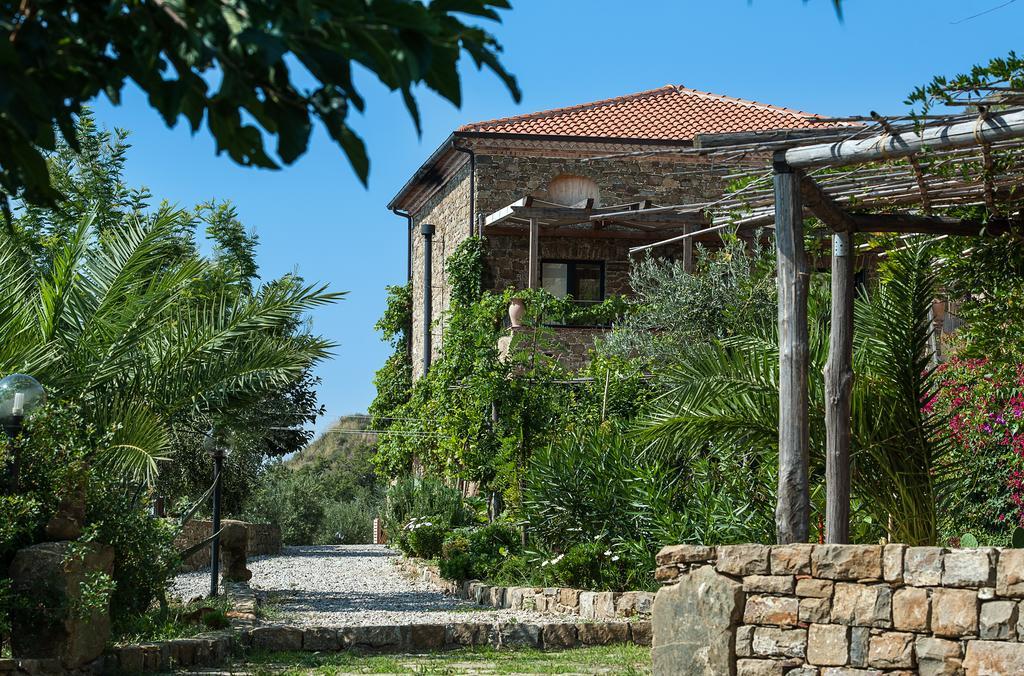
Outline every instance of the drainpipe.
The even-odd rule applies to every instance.
[[[426,375],[431,363],[431,334],[432,312],[432,239],[435,229],[433,224],[421,223],[421,232],[424,238],[423,247],[423,334],[423,375]]]
[[[469,156],[470,164],[470,189],[469,200],[470,204],[469,225],[469,234],[472,238],[476,233],[475,218],[476,211],[475,196],[475,152],[470,148],[464,148],[457,145],[453,139],[451,148],[458,152],[464,153]]]

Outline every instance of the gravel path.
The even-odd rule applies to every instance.
[[[256,557],[247,564],[253,575],[249,585],[270,600],[270,622],[308,626],[341,626],[465,622],[549,622],[552,618],[538,613],[481,607],[444,594],[429,584],[401,575],[390,560],[397,554],[383,546],[368,545],[285,547],[281,556]],[[186,600],[208,593],[209,568],[176,576],[170,594]],[[559,621],[572,621],[573,616],[559,617]]]

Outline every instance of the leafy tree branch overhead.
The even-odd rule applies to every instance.
[[[352,76],[355,63],[369,70],[393,91],[399,91],[418,130],[421,123],[413,88],[423,84],[457,106],[462,103],[458,63],[465,52],[478,68],[492,70],[505,84],[516,101],[520,96],[519,85],[498,59],[502,47],[485,29],[464,22],[459,16],[500,21],[498,10],[510,8],[508,0],[207,0],[3,0],[0,18],[0,83],[0,198],[20,194],[33,203],[50,203],[60,195],[51,185],[43,152],[55,149],[58,135],[75,148],[75,119],[84,104],[103,92],[116,105],[127,81],[140,86],[169,127],[184,118],[194,133],[205,123],[221,151],[242,165],[275,168],[294,162],[306,151],[313,123],[318,119],[365,183],[370,166],[364,143],[349,124],[349,112],[366,108]],[[276,149],[265,148],[265,135],[276,140]]]

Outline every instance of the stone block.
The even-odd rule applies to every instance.
[[[849,648],[849,658],[851,666],[860,667],[866,667],[867,663],[869,648],[869,642],[872,631],[879,631],[877,630],[872,630],[867,627],[858,627],[850,627]]]
[[[849,627],[832,624],[811,624],[808,630],[808,636],[806,658],[810,664],[824,666],[839,666],[846,665],[849,659]]]
[[[137,645],[130,645],[118,648],[118,663],[121,671],[125,673],[141,673],[145,670],[144,653],[142,647]]]
[[[551,623],[542,626],[542,640],[544,649],[566,649],[575,647],[578,639],[577,634],[577,626],[571,623]]]
[[[967,642],[966,655],[963,662],[963,669],[967,676],[1024,674],[1024,643],[1017,643],[995,642],[974,640]]]
[[[734,667],[733,649],[736,627],[744,608],[744,595],[741,584],[730,578],[717,573],[709,566],[704,566],[685,576],[675,585],[662,588],[656,595],[653,611],[653,673],[657,676],[673,676],[687,673],[730,674]]]
[[[918,586],[936,586],[941,584],[944,548],[939,547],[908,547],[904,556],[904,582],[909,585]]]
[[[660,583],[665,584],[674,583],[682,574],[679,565],[675,564],[658,566],[655,571],[655,580]]]
[[[981,548],[977,549],[957,550],[947,552],[944,556],[943,565],[942,582],[943,586],[962,587],[982,587],[994,584],[996,551],[991,548]]]
[[[537,594],[532,597],[533,610],[539,613],[546,613],[554,609],[554,600],[542,594]]]
[[[647,592],[624,592],[619,595],[615,602],[615,613],[617,616],[630,617],[641,615],[646,616],[650,614],[654,600],[654,594]]]
[[[251,644],[254,649],[274,652],[283,651],[294,651],[301,650],[303,645],[303,630],[297,627],[279,626],[264,626],[253,628],[251,632]],[[199,661],[198,650],[195,659]]]
[[[1002,601],[989,601],[982,604],[979,616],[979,638],[989,640],[1015,640],[1017,636],[1018,608],[1016,601],[1000,600]]]
[[[593,619],[596,617],[595,612],[595,599],[597,592],[585,591],[580,593],[579,602],[579,613],[582,618]]]
[[[479,605],[489,605],[491,586],[481,583],[475,587],[473,600]]]
[[[415,624],[409,626],[409,645],[412,650],[421,651],[430,651],[442,649],[446,642],[446,626],[441,624]]]
[[[904,544],[888,544],[883,547],[883,580],[890,583],[902,584],[904,581],[903,573],[905,552],[908,547]]]
[[[83,583],[93,574],[112,574],[115,550],[104,545],[65,542],[41,543],[20,549],[15,553],[8,570],[2,571],[10,581],[10,592],[35,601],[25,607],[15,606],[9,617],[11,624],[9,638],[12,657],[57,659],[69,670],[82,666],[98,658],[103,652],[110,634],[111,624],[108,608],[95,609],[84,615],[73,611],[81,598]],[[72,546],[81,547],[81,551],[73,551]]]
[[[903,632],[885,632],[879,635],[870,637],[868,657],[868,667],[891,669],[912,668],[914,664],[914,634]]]
[[[743,588],[745,592],[750,593],[781,594],[792,594],[795,587],[795,577],[791,575],[751,575],[743,578]]]
[[[753,655],[758,656],[785,657],[804,657],[807,646],[807,629],[784,629],[773,627],[756,627],[753,633],[751,645]]]
[[[597,619],[613,619],[616,615],[616,600],[619,594],[612,592],[599,592],[595,594],[593,602],[594,616]]]
[[[718,547],[718,554],[715,568],[721,573],[742,577],[749,575],[766,575],[770,573],[770,546],[755,544],[747,544],[743,545],[731,545]]]
[[[853,583],[837,583],[832,601],[831,618],[833,622],[841,624],[886,628],[891,626],[892,589],[886,584],[868,585]]]
[[[758,595],[752,595],[747,598],[743,614],[743,620],[744,624],[791,626],[797,625],[799,621],[799,599],[795,598]]]
[[[367,650],[377,650],[400,651],[408,648],[408,626],[384,625],[380,626],[364,626],[348,627],[340,630],[346,647]]]
[[[514,647],[528,647],[537,648],[542,647],[541,638],[541,625],[514,623],[503,623],[495,625],[492,640],[497,648]]]
[[[606,645],[618,643],[625,643],[629,641],[629,623],[618,623],[610,622],[606,623],[580,624],[578,628],[578,635],[581,644],[585,646]]]
[[[652,643],[652,623],[649,621],[633,621],[629,623],[630,631],[630,639],[634,644],[642,646],[650,646]]]
[[[828,623],[830,619],[831,600],[827,598],[804,598],[800,600],[799,609],[799,621],[802,623]]]
[[[578,610],[581,590],[566,588],[561,588],[558,597],[559,604],[567,608]],[[653,604],[653,594],[651,594],[652,602]]]
[[[790,666],[787,661],[782,660],[762,659],[739,659],[736,664],[736,676],[781,676],[786,673],[787,666]]]
[[[882,545],[848,545],[832,544],[830,545],[816,545],[812,551],[812,573],[814,577],[838,580],[882,579]]]
[[[741,625],[736,629],[735,650],[737,657],[750,657],[754,656],[752,644],[754,633],[757,627],[750,625]]]
[[[827,598],[831,598],[834,587],[834,582],[827,580],[821,580],[810,578],[801,578],[796,580],[795,592],[798,597]]]
[[[509,587],[506,591],[506,599],[509,608],[516,610],[523,610],[523,598],[527,588],[519,587]]]
[[[978,631],[978,599],[975,591],[962,589],[950,589],[938,588],[933,591],[932,600],[931,629],[936,636],[954,638],[976,635]]]
[[[451,646],[475,646],[486,645],[489,641],[489,626],[485,624],[475,623],[454,623],[446,626],[445,637],[445,644]]]
[[[917,637],[915,645],[915,650],[919,673],[923,676],[954,676],[961,673],[962,659],[960,642],[930,637]]]
[[[978,596],[979,600],[991,600],[995,598],[995,587],[991,586],[987,587],[982,587],[978,589]]]
[[[342,649],[343,645],[341,637],[338,630],[324,627],[311,627],[303,630],[303,639],[302,646],[305,651],[338,651]]]
[[[1002,549],[999,553],[997,566],[996,585],[996,595],[1003,597],[1020,598],[1024,597],[1024,549]]]
[[[494,608],[506,608],[505,604],[506,588],[502,587],[490,587],[488,597],[487,604]]]
[[[893,625],[896,629],[903,631],[910,631],[925,632],[929,631],[930,611],[930,601],[927,589],[915,587],[903,587],[894,591],[892,603]]]
[[[663,547],[656,556],[656,562],[658,566],[673,564],[685,564],[703,562],[713,562],[716,557],[716,550],[715,546],[691,545],[682,544]]]
[[[782,545],[772,546],[770,556],[772,575],[809,575],[811,571],[811,553],[814,545],[802,543]]]

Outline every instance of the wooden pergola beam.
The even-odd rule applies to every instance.
[[[854,233],[846,230],[834,233],[831,267],[831,316],[829,354],[824,371],[825,390],[826,464],[825,471],[826,479],[825,542],[832,544],[849,544],[851,480],[850,456],[853,373],[854,289],[854,274],[855,258],[853,244]]]
[[[986,235],[997,235],[1007,232],[1015,226],[1020,227],[1023,223],[1002,219],[997,219],[984,223],[980,221],[933,216],[906,214],[856,214],[849,214],[856,224],[856,231],[870,233],[915,233],[933,235],[973,236]]]
[[[1024,137],[1024,109],[1001,113],[997,112],[990,113],[988,117],[924,128],[921,134],[910,130],[897,134],[880,134],[861,139],[794,147],[782,152],[785,163],[794,168],[807,168],[827,166],[843,166],[902,158],[922,151],[954,148],[998,142]]]
[[[800,174],[800,186],[801,194],[804,204],[816,216],[829,227],[836,232],[852,232],[856,230],[856,224],[854,220],[835,200],[822,190],[814,180],[805,174]]]

